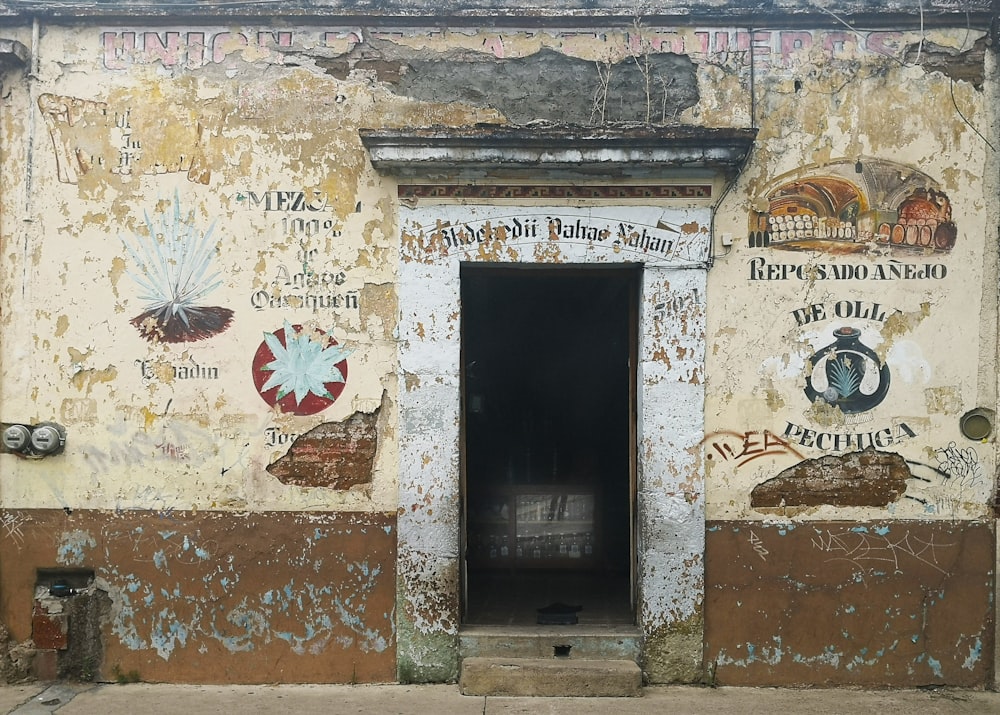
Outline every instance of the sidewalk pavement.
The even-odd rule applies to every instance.
[[[788,713],[818,715],[890,715],[894,714],[947,715],[958,713],[1000,714],[1000,693],[939,688],[920,690],[795,689],[667,686],[647,687],[639,698],[554,698],[462,696],[456,685],[214,685],[38,683],[0,687],[0,712],[21,715],[201,715],[212,713],[243,715],[289,713],[336,715],[641,715],[649,714],[774,715]]]

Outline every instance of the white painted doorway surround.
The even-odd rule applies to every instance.
[[[637,621],[648,643],[655,647],[658,632],[693,629],[689,652],[677,656],[700,661],[702,604],[704,600],[704,478],[699,448],[704,435],[705,308],[712,205],[708,197],[640,205],[584,205],[541,205],[537,202],[445,203],[425,198],[400,208],[401,257],[398,281],[399,306],[399,465],[397,641],[401,680],[450,680],[458,673],[457,640],[460,620],[461,496],[460,487],[461,349],[460,263],[467,262],[535,263],[561,265],[642,264],[637,371],[636,561]]]

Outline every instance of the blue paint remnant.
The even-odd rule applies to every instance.
[[[882,526],[875,529],[875,533],[881,536],[884,536],[890,532],[890,528],[887,526]]]
[[[139,650],[146,647],[146,643],[139,635],[135,623],[135,611],[130,600],[127,587],[136,580],[133,573],[123,577],[112,567],[106,572],[109,582],[124,580],[126,588],[112,589],[112,598],[117,604],[111,624],[111,632],[118,637],[123,645],[132,650]]]
[[[856,612],[856,607],[852,605],[848,605],[850,606],[845,607],[845,613],[852,614]]]
[[[237,605],[232,602],[232,595],[241,580],[230,555],[228,573],[224,564],[206,570],[191,582],[199,587],[198,593],[183,592],[179,582],[169,589],[153,589],[132,575],[126,583],[117,572],[108,582],[119,584],[113,595],[117,608],[112,629],[124,646],[133,650],[154,650],[162,659],[170,659],[180,648],[193,647],[200,653],[207,653],[206,641],[215,641],[230,652],[250,651],[273,640],[284,640],[295,653],[318,654],[329,648],[352,648],[367,652],[381,652],[391,647],[395,638],[392,618],[384,613],[379,625],[385,632],[372,628],[367,613],[367,596],[377,589],[384,567],[366,559],[350,562],[342,556],[332,557],[346,573],[346,577],[315,584],[298,577],[284,584],[264,583],[256,596],[248,592]],[[197,562],[182,552],[196,555],[202,560],[210,556],[207,549],[199,549],[196,535],[183,540],[175,538],[151,556],[157,568],[169,574],[170,558],[175,556],[186,565]],[[317,564],[303,552],[301,563],[306,574]],[[329,538],[336,530],[317,530],[309,536]],[[141,591],[145,595],[133,606],[128,596]]]
[[[392,530],[392,526],[385,526],[383,528],[386,534],[391,534]]]
[[[229,652],[246,652],[254,649],[254,638],[264,635],[268,628],[265,616],[257,611],[246,609],[241,605],[230,611],[226,617],[227,622],[237,628],[242,628],[244,632],[237,635],[226,635],[218,629],[213,619],[212,628],[212,636],[218,640]],[[228,633],[231,629],[227,626],[224,630]]]
[[[164,540],[168,540],[178,533],[175,531],[160,531],[159,534]]]
[[[93,536],[83,530],[76,530],[69,532],[63,533],[57,552],[56,561],[61,564],[73,566],[81,566],[85,561],[85,551],[89,548],[95,548],[97,543]]]
[[[911,637],[911,641],[916,644],[919,640],[919,634],[915,634]]]
[[[928,655],[927,660],[928,665],[930,666],[935,677],[939,678],[943,678],[943,673],[940,662],[934,658]]]
[[[852,527],[851,531],[857,533],[869,533],[867,527],[862,526]]]
[[[823,664],[838,668],[843,654],[835,649],[834,646],[826,646],[821,654],[814,656],[805,656],[798,654],[793,654],[793,661],[797,663],[814,665],[817,664]]]
[[[708,527],[707,531],[712,532],[716,532],[721,530],[721,527],[717,526],[710,526],[712,527]],[[388,534],[388,530],[387,528],[387,532]]]
[[[982,644],[981,639],[977,637],[973,646],[970,646],[968,657],[965,660],[962,667],[968,670],[972,670],[976,663],[980,660],[982,653]]]
[[[863,656],[867,655],[867,648],[862,648],[859,655],[856,655],[851,662],[846,665],[846,670],[853,670],[855,666],[871,666],[876,665],[878,657],[867,659]]]

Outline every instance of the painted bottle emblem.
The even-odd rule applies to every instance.
[[[816,352],[810,359],[812,370],[806,381],[805,393],[811,402],[822,401],[836,406],[845,414],[859,413],[872,409],[883,401],[889,389],[890,377],[888,366],[884,365],[873,350],[860,342],[861,330],[849,327],[841,327],[834,331],[835,342]]]

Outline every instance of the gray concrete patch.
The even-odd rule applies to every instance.
[[[814,689],[810,690],[759,688],[701,688],[686,686],[657,686],[645,688],[642,698],[488,698],[485,715],[606,715],[610,712],[620,715],[644,715],[651,713],[733,715],[747,715],[751,713],[809,713],[813,715],[886,715],[918,713],[922,715],[948,715],[960,713],[992,714],[1000,711],[1000,694],[991,692],[940,690],[936,691],[908,690],[869,691],[837,689]]]
[[[0,687],[0,712],[5,713],[11,713],[18,707],[42,692],[47,687],[43,684],[30,683],[32,684],[6,685]]]
[[[139,712],[160,715],[198,715],[216,713],[247,715],[291,712],[307,715],[604,715],[646,715],[650,713],[736,715],[759,713],[812,713],[816,715],[902,715],[916,712],[922,715],[993,714],[1000,712],[1000,693],[949,689],[868,691],[851,689],[702,688],[686,686],[656,686],[644,688],[641,698],[567,697],[501,697],[461,696],[456,685],[288,685],[276,686],[133,684],[100,686],[60,684],[49,687],[44,685],[0,687],[0,713],[56,713],[60,715],[134,715]]]
[[[461,692],[466,695],[501,696],[547,696],[564,697],[582,695],[590,697],[634,697],[641,694],[642,673],[634,661],[622,660],[583,660],[568,658],[502,658],[478,657],[464,659],[459,683]]]
[[[275,713],[294,712],[298,715],[364,714],[381,715],[408,715],[412,713],[428,713],[436,715],[483,715],[484,698],[469,698],[462,696],[455,685],[388,685],[384,686],[312,685],[288,685],[274,686],[133,684],[129,685],[104,685],[77,697],[68,705],[58,711],[60,715],[132,715],[136,713],[154,713],[158,715],[201,715],[207,713]]]
[[[69,683],[54,683],[47,685],[36,685],[29,687],[25,686],[25,697],[12,709],[3,711],[19,715],[47,715],[60,709],[76,697],[80,693],[93,688],[93,684]],[[7,691],[5,686],[0,692]],[[6,693],[0,696],[0,702]]]

